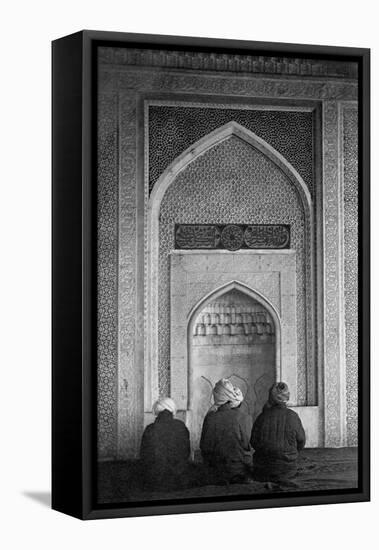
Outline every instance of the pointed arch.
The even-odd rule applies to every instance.
[[[192,323],[192,327],[199,313],[211,302],[224,295],[228,292],[233,290],[237,290],[253,299],[262,305],[270,314],[275,324],[275,329],[280,331],[280,316],[275,306],[261,293],[251,288],[246,284],[233,279],[232,281],[228,282],[213,290],[199,300],[199,301],[191,310],[188,315],[188,328]]]
[[[188,410],[191,410],[193,405],[192,400],[193,363],[192,356],[192,338],[194,325],[199,314],[208,304],[232,290],[237,290],[261,304],[270,314],[275,326],[275,361],[276,379],[280,381],[282,377],[281,366],[281,320],[278,312],[276,308],[264,295],[245,284],[236,280],[233,280],[215,289],[200,299],[198,303],[192,308],[188,315],[187,334],[187,354],[188,384],[187,388],[188,402]]]
[[[237,137],[267,157],[282,171],[293,185],[297,192],[303,209],[305,221],[305,248],[310,251],[311,262],[313,262],[313,240],[311,236],[313,213],[311,197],[308,188],[301,176],[295,169],[283,156],[264,140],[235,121],[231,121],[211,132],[189,147],[173,161],[156,182],[149,198],[145,212],[145,225],[146,229],[145,242],[145,287],[146,321],[144,361],[145,391],[145,410],[150,410],[154,400],[158,395],[158,292],[159,270],[159,216],[161,203],[166,192],[170,186],[184,169],[195,160],[212,148],[233,136]],[[310,287],[313,288],[313,266],[310,270]]]
[[[150,196],[148,208],[152,215],[157,208],[159,212],[161,202],[166,191],[179,174],[182,171],[195,159],[207,152],[211,148],[219,144],[232,136],[237,137],[262,153],[281,169],[291,181],[294,185],[298,192],[302,202],[304,210],[311,209],[311,197],[308,189],[303,179],[291,164],[276,150],[264,140],[248,129],[234,121],[231,121],[211,132],[190,146],[172,162],[159,178],[154,186]]]

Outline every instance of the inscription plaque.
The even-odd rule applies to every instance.
[[[209,249],[218,248],[221,232],[217,225],[181,225],[176,226],[175,239],[176,248],[183,249]]]
[[[289,246],[290,234],[289,227],[284,225],[251,225],[246,228],[244,235],[245,244],[246,244],[248,248],[285,248]]]
[[[224,225],[216,224],[175,224],[175,249],[226,249],[232,251],[240,249],[281,249],[290,248],[290,226],[281,224],[228,224]]]

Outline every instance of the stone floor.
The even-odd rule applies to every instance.
[[[357,448],[329,449],[317,449],[306,449],[300,454],[298,476],[294,479],[295,483],[292,487],[281,487],[275,486],[269,487],[264,483],[254,482],[250,484],[235,484],[227,486],[211,485],[204,485],[185,490],[168,492],[146,492],[141,490],[136,472],[136,463],[131,461],[117,462],[99,462],[98,491],[98,503],[127,502],[132,502],[181,498],[213,497],[235,495],[264,494],[281,492],[308,491],[353,488],[357,487]]]

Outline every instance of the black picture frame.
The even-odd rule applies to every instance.
[[[85,30],[54,41],[52,45],[52,71],[53,121],[52,128],[53,232],[52,346],[52,508],[81,519],[90,519],[290,506],[366,501],[370,499],[370,201],[370,49],[242,41],[106,32]],[[96,485],[96,246],[96,48],[100,45],[201,50],[237,53],[253,52],[257,55],[292,56],[357,62],[359,67],[359,367],[359,489],[299,493],[270,496],[206,499],[190,502],[178,500],[133,504],[95,505]]]

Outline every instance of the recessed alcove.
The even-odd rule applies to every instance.
[[[275,382],[276,376],[275,358],[276,354],[275,336],[275,323],[269,311],[259,302],[240,290],[233,288],[205,305],[193,323],[191,340],[192,386],[192,415],[191,424],[193,449],[198,448],[203,420],[212,403],[212,389],[217,380],[224,377],[231,379],[243,392],[245,406],[254,419],[261,411],[266,400],[269,387]]]
[[[201,384],[203,395],[197,388],[197,356],[206,348],[206,344],[193,345],[202,322],[202,314],[211,315],[207,308],[231,291],[238,291],[253,304],[259,303],[259,315],[265,315],[267,328],[272,331],[264,345],[272,348],[275,381],[282,380],[288,384],[290,391],[289,406],[297,411],[304,424],[310,446],[317,446],[319,442],[319,408],[315,406],[299,406],[297,394],[296,327],[296,254],[295,250],[213,251],[184,251],[174,250],[170,257],[170,394],[177,404],[179,417],[185,421],[190,431],[193,452],[197,450],[200,416],[199,407],[204,413],[205,406],[197,404],[204,401],[210,406],[211,386],[217,377]],[[233,382],[246,392],[246,386],[235,366],[237,364],[233,356],[233,369],[224,372],[234,374]],[[258,402],[258,408],[265,398],[266,392],[272,379],[268,370],[268,375],[260,380],[262,397]],[[236,342],[244,338],[241,328],[234,327]],[[209,342],[219,334],[205,334]],[[208,332],[218,332],[212,325],[212,317]],[[151,416],[147,412],[145,422],[151,421]]]

